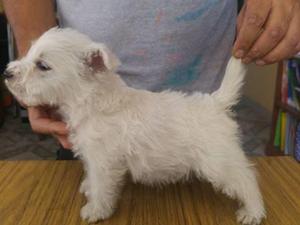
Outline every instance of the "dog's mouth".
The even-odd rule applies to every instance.
[[[6,85],[8,89],[14,97],[19,103],[22,106],[26,108],[29,107],[34,107],[38,105],[33,102],[27,100],[29,99],[26,98],[27,94],[26,95],[25,90],[22,86],[14,84],[7,80],[5,80],[5,85]]]
[[[18,97],[19,94],[17,93],[21,91],[22,87],[19,87],[21,86],[14,84],[16,83],[11,82],[11,80],[9,80],[5,79],[4,82],[9,91],[16,97]]]
[[[12,93],[15,98],[18,98],[18,94],[17,93],[14,89],[15,89],[11,83],[6,79],[5,78],[4,82],[8,90]]]

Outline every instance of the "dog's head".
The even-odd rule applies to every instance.
[[[65,99],[78,92],[81,87],[89,83],[94,83],[97,77],[106,75],[116,70],[120,62],[105,45],[93,42],[89,37],[71,29],[63,29],[53,28],[46,32],[36,41],[33,44],[25,57],[19,60],[9,63],[3,75],[8,89],[21,101],[29,106],[44,105],[59,105]]]

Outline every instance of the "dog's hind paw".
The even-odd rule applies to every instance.
[[[261,222],[264,217],[265,219],[265,214],[263,210],[263,212],[253,213],[249,212],[246,208],[240,208],[236,213],[237,217],[237,221],[242,224],[245,225],[259,225]]]
[[[99,220],[103,220],[108,218],[113,214],[113,210],[111,209],[104,209],[104,210],[98,207],[91,203],[87,203],[86,205],[82,207],[80,214],[82,219],[87,221],[89,223],[93,223],[98,221]]]

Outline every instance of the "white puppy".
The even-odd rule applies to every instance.
[[[70,140],[74,147],[73,152],[83,160],[86,174],[80,189],[87,196],[87,203],[81,210],[81,217],[91,222],[110,217],[116,207],[116,203],[121,190],[125,174],[129,171],[133,180],[147,184],[175,182],[192,174],[209,181],[216,188],[230,197],[238,199],[242,206],[237,212],[237,219],[244,224],[259,224],[265,215],[262,198],[257,184],[254,170],[241,149],[238,124],[231,118],[231,107],[237,103],[246,70],[241,62],[233,58],[229,62],[221,87],[212,94],[195,93],[190,96],[179,92],[166,91],[159,93],[133,89],[127,86],[115,72],[120,62],[103,44],[93,42],[88,37],[73,30],[53,28],[41,36],[33,45],[26,56],[18,61],[11,62],[4,74],[8,88],[20,100],[29,106],[48,105],[57,107],[70,131]]]

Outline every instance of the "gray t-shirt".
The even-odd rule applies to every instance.
[[[176,0],[170,1],[164,0],[56,0],[60,24],[63,27],[71,27],[90,36],[93,40],[104,43],[113,50],[120,59],[122,64],[118,71],[121,76],[128,85],[137,88],[158,91],[165,89],[183,90],[188,92],[198,90],[205,92],[210,92],[218,88],[222,79],[226,64],[230,55],[235,33],[235,26],[237,10],[237,0]]]

